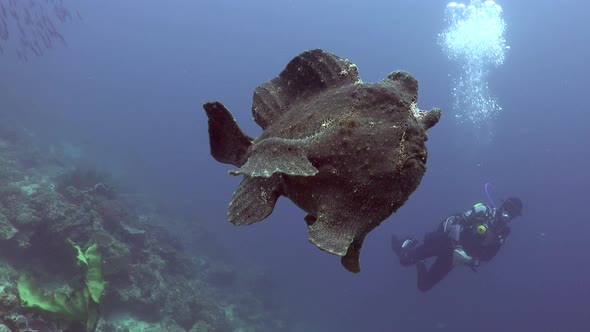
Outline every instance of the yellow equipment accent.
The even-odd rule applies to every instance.
[[[484,225],[478,225],[476,230],[479,235],[482,235],[486,234],[487,230],[487,227]]]

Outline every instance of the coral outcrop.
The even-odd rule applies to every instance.
[[[78,287],[75,276],[80,276],[68,240],[85,247],[94,244],[102,257],[102,271],[106,285],[101,300],[101,317],[96,331],[282,331],[280,319],[264,306],[264,301],[251,293],[234,288],[228,290],[227,285],[239,277],[230,267],[206,255],[187,251],[172,230],[165,227],[168,216],[154,213],[136,203],[132,206],[125,198],[125,193],[114,186],[114,181],[95,170],[75,168],[69,161],[57,160],[55,151],[45,151],[36,145],[35,136],[22,130],[0,126],[0,258],[4,263],[0,268],[0,330],[20,331],[33,330],[55,331],[69,328],[45,312],[22,305],[16,285],[17,280],[24,274],[32,275],[46,289],[72,293]]]

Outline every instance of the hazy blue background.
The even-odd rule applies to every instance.
[[[239,267],[258,266],[270,270],[269,291],[299,324],[293,331],[588,331],[590,327],[590,277],[588,204],[590,183],[588,149],[588,87],[590,30],[587,26],[588,5],[577,0],[501,2],[508,27],[506,38],[511,47],[503,66],[491,74],[490,86],[504,109],[495,124],[497,135],[489,146],[478,145],[472,128],[454,121],[449,74],[456,69],[437,45],[437,36],[444,28],[445,1],[419,0],[393,1],[275,0],[111,1],[69,1],[84,18],[59,27],[70,45],[24,63],[8,52],[0,57],[0,111],[28,125],[49,142],[64,139],[82,144],[97,166],[112,170],[120,179],[187,221],[170,226],[187,234],[199,224],[208,228],[229,249]],[[261,132],[251,119],[251,97],[254,87],[276,76],[292,57],[304,50],[319,47],[356,62],[364,81],[378,81],[394,70],[404,69],[416,76],[420,83],[419,108],[441,107],[445,112],[439,124],[430,130],[428,170],[420,187],[400,210],[367,237],[361,257],[362,273],[354,275],[341,268],[338,258],[323,252],[308,242],[303,212],[281,198],[272,216],[256,225],[239,229],[225,220],[227,204],[240,179],[226,175],[231,166],[218,164],[209,154],[206,118],[200,104],[210,100],[223,100],[246,132],[254,137]],[[416,289],[415,268],[401,268],[388,247],[390,233],[419,235],[434,228],[441,219],[485,199],[482,184],[492,180],[500,196],[517,195],[524,201],[524,217],[515,221],[511,237],[496,259],[475,273],[457,268],[437,287],[425,295]]]

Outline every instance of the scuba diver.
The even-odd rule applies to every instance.
[[[419,291],[427,292],[439,282],[456,266],[468,266],[475,272],[481,261],[490,261],[497,253],[510,233],[509,223],[512,219],[521,215],[523,206],[522,201],[518,198],[512,197],[503,201],[499,208],[494,208],[482,203],[477,203],[469,210],[462,214],[453,215],[442,221],[437,230],[426,234],[421,245],[417,239],[410,237],[399,239],[393,234],[391,243],[393,251],[399,256],[400,264],[404,266],[416,265],[418,274],[417,282]],[[437,257],[431,266],[427,267],[424,260],[431,257]]]

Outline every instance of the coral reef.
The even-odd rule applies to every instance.
[[[9,132],[0,127],[0,261],[0,331],[77,331],[44,312],[23,306],[16,286],[18,278],[24,274],[32,275],[43,289],[71,294],[79,287],[74,280],[79,273],[69,240],[83,247],[95,244],[102,257],[102,271],[106,284],[101,300],[101,315],[96,331],[122,332],[133,331],[282,331],[284,325],[277,313],[273,313],[265,303],[264,297],[235,287],[239,278],[257,278],[239,274],[230,266],[204,254],[188,253],[172,231],[164,227],[168,217],[136,206],[132,208],[120,195],[109,176],[91,169],[78,168],[54,160],[51,153],[35,147],[35,137],[12,127]]]

